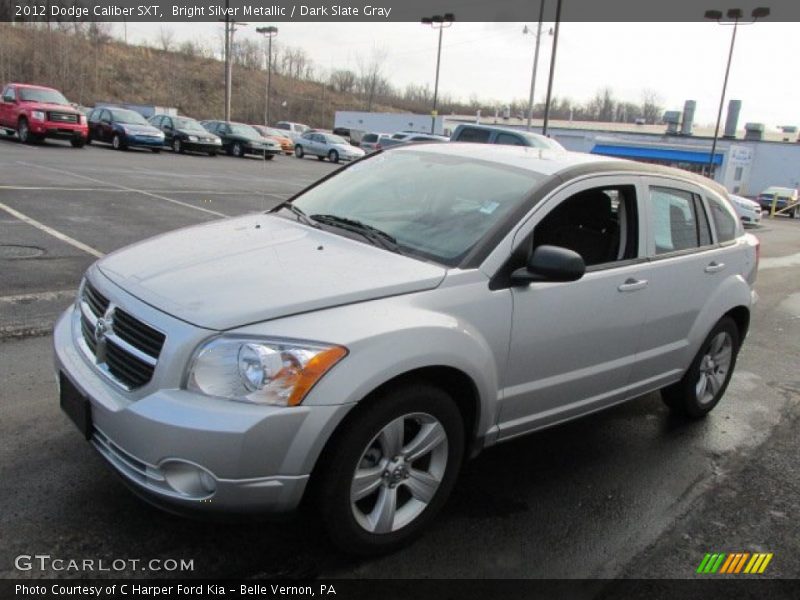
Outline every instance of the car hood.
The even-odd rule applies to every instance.
[[[187,136],[194,136],[200,138],[213,139],[217,136],[207,131],[199,131],[191,129],[177,129],[176,131],[181,134]]]
[[[54,103],[47,103],[35,101],[22,100],[21,102],[32,109],[37,110],[54,111],[72,114],[82,114],[73,107],[69,105],[58,104]]]
[[[127,132],[135,134],[143,134],[154,135],[162,133],[159,129],[149,125],[144,125],[124,123],[116,123],[117,126],[124,128]]]
[[[258,214],[224,220],[171,232],[114,252],[100,261],[97,266],[107,278],[141,300],[173,316],[201,327],[222,330],[299,313],[395,295],[436,288],[446,274],[445,268],[404,256],[358,241],[269,214]]]

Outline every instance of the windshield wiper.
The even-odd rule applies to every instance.
[[[319,228],[320,226],[310,218],[306,214],[306,213],[290,202],[284,202],[277,207],[276,210],[285,208],[291,212],[296,216],[297,220],[303,223],[312,227]]]
[[[357,233],[361,235],[375,245],[379,245],[385,249],[400,253],[400,248],[395,238],[390,234],[372,226],[357,220],[330,214],[315,214],[310,217],[320,223],[333,226],[338,228]]]

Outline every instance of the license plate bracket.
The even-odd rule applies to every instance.
[[[87,441],[91,438],[93,428],[92,424],[91,405],[89,401],[72,383],[62,372],[59,373],[60,393],[60,404],[61,408],[69,417],[78,428]]]

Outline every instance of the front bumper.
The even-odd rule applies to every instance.
[[[203,141],[187,141],[182,140],[181,142],[186,150],[190,151],[205,152],[222,152],[222,145],[218,143],[207,142]]]
[[[88,132],[88,126],[86,125],[46,121],[30,121],[29,126],[30,132],[36,135],[49,138],[68,139],[86,139]]]
[[[351,406],[345,405],[284,408],[252,405],[207,397],[174,387],[160,388],[158,370],[153,382],[144,387],[138,397],[116,386],[102,375],[80,346],[79,317],[71,307],[59,318],[54,331],[55,367],[90,402],[93,431],[90,441],[100,454],[136,493],[156,504],[178,512],[277,513],[293,510],[301,500],[318,454],[333,429]],[[203,480],[214,484],[201,486],[195,476],[201,471],[209,475]],[[169,361],[163,366],[171,372]]]
[[[164,144],[164,138],[126,134],[125,139],[127,145],[133,147],[163,148]]]

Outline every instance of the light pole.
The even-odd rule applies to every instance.
[[[447,27],[451,26],[455,18],[453,13],[446,13],[443,15],[434,15],[430,17],[421,18],[421,22],[439,30],[436,69],[435,84],[432,113],[431,134],[435,133],[435,125],[437,114],[438,89],[442,39],[442,30]]]
[[[560,25],[560,19],[562,4],[562,0],[557,0],[556,16],[552,47],[548,85],[543,122],[542,134],[547,136],[547,130],[548,126],[553,83],[557,48]]]
[[[256,33],[263,34],[268,40],[268,51],[267,74],[267,79],[265,89],[265,110],[264,125],[269,127],[270,117],[270,102],[271,82],[272,60],[272,38],[278,34],[278,28],[274,26],[268,26],[266,27],[260,27],[256,29]]]
[[[530,92],[528,106],[527,125],[526,129],[530,131],[532,123],[532,119],[534,102],[534,96],[540,45],[540,40],[542,29],[542,23],[545,0],[540,0],[540,8],[536,34],[534,34],[536,39],[531,81]],[[533,33],[526,25],[523,30],[523,35]]]
[[[720,124],[733,53],[738,25],[749,25],[755,23],[758,19],[767,17],[770,13],[770,9],[766,7],[757,7],[751,11],[752,21],[741,22],[743,15],[742,9],[728,9],[726,14],[727,22],[722,21],[723,15],[722,11],[716,10],[707,10],[704,15],[706,19],[715,20],[718,24],[725,25],[733,25],[732,35],[726,67],[713,140],[707,168],[709,177],[713,179],[714,171],[714,159],[719,132]]]

